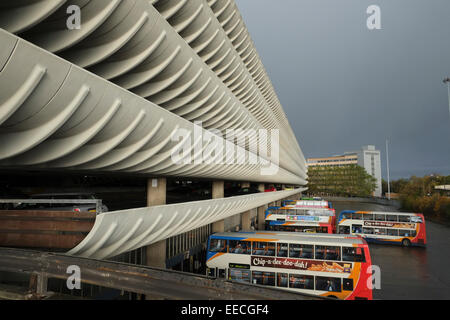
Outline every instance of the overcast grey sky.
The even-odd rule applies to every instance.
[[[373,144],[382,152],[382,174],[386,178],[385,138],[390,140],[389,149],[391,177],[396,178],[433,173],[450,174],[450,121],[447,88],[442,82],[443,78],[450,75],[450,0],[235,0],[238,6],[306,158],[338,154],[359,149],[362,145]],[[381,30],[369,30],[365,23],[369,16],[366,12],[369,5],[378,5],[381,9]]]

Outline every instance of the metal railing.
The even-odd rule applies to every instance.
[[[0,248],[0,271],[29,274],[33,298],[38,299],[47,297],[52,294],[47,291],[47,284],[49,279],[57,279],[66,280],[73,274],[68,271],[70,267],[76,266],[80,269],[79,278],[81,283],[122,290],[139,294],[145,294],[147,298],[156,299],[185,299],[192,300],[221,299],[294,300],[310,300],[327,299],[317,296],[290,292],[265,286],[235,282],[222,279],[216,279],[201,275],[196,275],[183,272],[116,262],[75,257],[69,255],[9,248]]]

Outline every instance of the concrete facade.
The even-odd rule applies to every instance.
[[[294,191],[272,192],[224,199],[223,181],[294,185],[301,191],[306,184],[307,174],[304,156],[236,5],[233,0],[154,0],[150,1],[122,0],[28,1],[4,0],[0,10],[0,169],[13,171],[68,172],[80,174],[137,175],[148,179],[147,207],[103,213],[97,216],[94,227],[84,240],[68,253],[89,257],[107,258],[146,246],[148,264],[162,267],[166,255],[166,239],[204,228],[220,231],[235,228],[251,228],[251,223],[258,215],[258,221],[266,204],[292,195]],[[200,179],[213,181],[212,199],[179,205],[166,205],[166,177],[177,179]],[[252,133],[242,146],[234,137],[215,135],[209,140],[193,139],[198,133],[207,138],[213,128],[222,134],[228,129],[245,129],[253,132],[277,130],[280,139],[277,144]],[[68,5],[79,5],[82,19],[80,28],[68,28]],[[204,154],[215,143],[225,146],[227,152],[214,154],[211,162],[201,161]],[[256,157],[257,163],[241,163],[241,152]],[[251,143],[264,146],[268,154],[254,152]],[[278,149],[280,155],[278,164],[267,155]],[[277,169],[273,174],[262,174],[269,165]],[[174,161],[173,154],[182,153],[181,161]],[[183,136],[176,136],[181,129]]]
[[[81,16],[91,18],[78,30],[68,30],[66,23],[68,1],[33,1],[16,10],[17,1],[7,0],[2,4],[0,70],[0,104],[4,105],[0,120],[0,137],[3,142],[0,149],[0,166],[14,167],[19,171],[24,165],[40,171],[60,168],[97,172],[125,171],[139,172],[152,176],[188,176],[194,171],[196,176],[234,180],[284,182],[304,186],[307,177],[304,157],[233,1],[214,1],[206,3],[200,0],[179,2],[175,0],[161,1],[91,1],[81,7]],[[169,139],[176,126],[193,132],[195,121],[201,122],[204,129],[252,129],[280,130],[280,172],[270,177],[261,177],[259,168],[237,170],[237,166],[178,165],[170,162],[166,151],[176,149],[179,145]],[[235,144],[235,138],[229,138],[228,142]],[[260,138],[255,136],[250,139],[255,142]],[[26,41],[19,37],[27,34]],[[272,146],[267,142],[269,154]]]

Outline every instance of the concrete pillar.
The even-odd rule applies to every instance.
[[[241,222],[242,230],[247,231],[251,231],[251,210],[244,212],[241,215]]]
[[[166,240],[162,240],[157,242],[146,247],[146,265],[154,267],[162,268],[166,268]]]
[[[214,233],[223,232],[225,231],[224,220],[219,220],[221,221],[214,222],[212,225],[212,232]]]
[[[148,179],[147,184],[147,206],[153,206],[162,205],[166,204],[166,178],[159,178],[155,179]]]
[[[212,199],[223,198],[224,196],[224,181],[213,181],[212,184]],[[224,232],[225,230],[225,225],[224,220],[219,220],[221,221],[214,222],[212,225],[212,231],[213,233],[220,232]]]
[[[166,185],[167,183],[165,178],[159,178],[155,179],[149,179],[147,183],[147,206],[151,206],[162,205],[166,204]],[[166,241],[165,239],[150,245],[146,247],[146,265],[155,267],[164,268],[166,267]]]
[[[242,217],[241,213],[239,213],[225,219],[224,220],[224,231],[227,232],[233,232],[237,231],[242,230]]]
[[[265,210],[267,210],[268,205],[264,205],[264,206],[259,207],[258,206],[257,211],[258,209],[257,214],[258,215],[257,220],[258,221],[257,228],[259,230],[264,230],[265,228]]]
[[[264,230],[265,226],[265,210],[267,209],[268,205],[265,205],[257,208],[257,224],[256,226],[257,230]],[[258,187],[258,189],[260,192],[264,192],[265,188],[265,184],[259,184]]]
[[[223,198],[224,196],[224,181],[213,181],[212,184],[212,199]]]

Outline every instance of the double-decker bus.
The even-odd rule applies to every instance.
[[[368,242],[379,243],[384,243],[399,244],[406,247],[411,246],[426,246],[426,237],[425,220],[423,214],[411,213],[389,212],[378,212],[356,211],[347,210],[340,213],[338,220],[338,233],[343,234],[347,234],[360,235],[365,238]]]
[[[322,208],[295,208],[288,206],[284,207],[269,207],[265,212],[265,229],[273,231],[307,232],[314,233],[335,233],[336,229],[335,218],[335,213],[334,209]]]
[[[208,240],[207,263],[207,274],[212,277],[224,278],[231,280],[269,286],[285,290],[347,300],[360,299],[372,299],[371,279],[371,259],[367,243],[360,236],[348,236],[332,234],[320,234],[314,235],[286,232],[229,232],[212,234]]]
[[[305,199],[302,198],[301,200],[283,200],[282,203],[281,203],[283,207],[286,206],[290,206],[300,208],[332,208],[332,206],[331,202],[325,200],[321,200]]]

